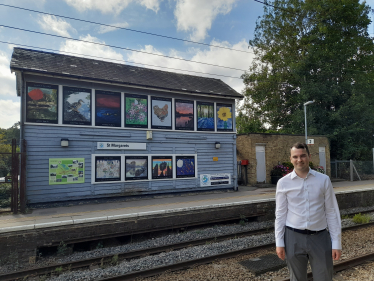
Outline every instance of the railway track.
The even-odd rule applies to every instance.
[[[270,243],[259,246],[247,248],[235,251],[228,252],[221,254],[182,262],[147,270],[129,273],[125,275],[111,277],[101,280],[133,280],[139,277],[147,277],[156,275],[169,270],[173,271],[188,268],[192,266],[209,263],[218,259],[224,259],[240,255],[253,253],[267,248],[275,247],[275,243]],[[208,243],[221,241],[240,237],[266,233],[275,230],[272,228],[265,228],[249,231],[245,231],[208,238],[194,240],[176,244],[171,244],[163,246],[127,252],[118,254],[118,260],[127,260],[161,253],[204,244]],[[90,266],[110,264],[114,255],[109,255],[86,259],[73,262],[64,263],[60,263],[44,267],[36,268],[0,275],[0,280],[6,281],[23,279],[32,276],[44,275],[56,272],[56,268],[67,269],[78,269],[89,268]],[[348,230],[352,230],[365,227],[373,226],[374,222],[358,225],[343,228],[343,231]]]

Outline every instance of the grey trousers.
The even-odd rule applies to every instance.
[[[312,269],[313,279],[317,281],[332,281],[333,273],[332,248],[330,235],[328,231],[324,231],[313,235],[300,234],[291,230],[286,227],[285,230],[285,243],[286,259],[290,274],[290,281],[307,281],[307,266],[309,261]]]

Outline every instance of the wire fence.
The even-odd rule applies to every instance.
[[[332,160],[331,163],[331,178],[338,179],[342,179],[351,181],[364,180],[374,180],[374,161],[365,161],[343,160]]]

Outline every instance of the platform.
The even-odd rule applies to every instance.
[[[157,196],[151,199],[95,204],[78,205],[65,207],[39,209],[35,209],[29,214],[7,215],[0,216],[0,233],[16,231],[47,228],[57,226],[79,224],[120,219],[125,218],[135,218],[143,216],[197,210],[252,204],[252,203],[271,202],[275,201],[275,186],[271,187],[263,188],[248,186],[240,186],[238,191],[203,194],[199,194],[178,196],[172,195],[168,196],[164,195]],[[349,193],[374,190],[374,180],[369,181],[341,182],[333,182],[334,190],[336,194],[345,194]]]

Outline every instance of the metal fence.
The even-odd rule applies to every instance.
[[[17,147],[16,140],[12,139],[11,152],[7,153],[0,153],[0,171],[2,176],[5,176],[0,178],[0,211],[10,211],[16,214],[20,211],[24,213],[26,208],[26,193],[25,195],[26,187],[26,141],[22,140],[20,145],[22,152],[17,152]]]
[[[366,161],[344,160],[332,160],[331,163],[331,178],[338,179],[342,179],[351,181],[364,180],[374,180],[374,161]]]

